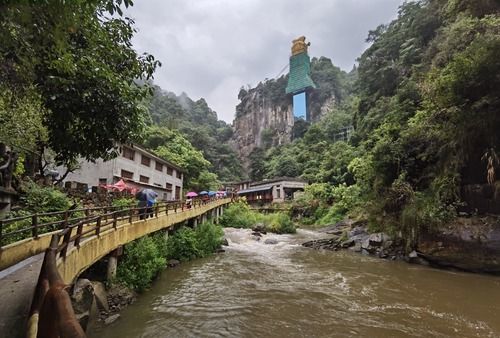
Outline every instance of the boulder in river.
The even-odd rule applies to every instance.
[[[170,259],[167,264],[168,264],[168,267],[173,268],[173,267],[177,267],[180,263],[180,261],[175,259]]]
[[[269,238],[265,240],[264,243],[264,244],[268,244],[273,245],[278,243],[278,240],[274,238]]]

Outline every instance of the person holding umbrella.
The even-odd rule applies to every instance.
[[[138,205],[138,207],[142,209],[139,210],[140,218],[140,219],[144,219],[149,217],[153,217],[153,207],[156,202],[156,197],[157,199],[158,195],[154,190],[150,189],[143,189],[143,190],[136,194],[136,198],[139,200]]]

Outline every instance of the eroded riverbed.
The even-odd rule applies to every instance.
[[[349,252],[317,251],[301,247],[299,243],[323,236],[312,231],[300,230],[297,235],[266,235],[259,241],[254,241],[249,230],[225,229],[230,244],[225,253],[183,264],[177,268],[166,270],[149,291],[139,297],[136,303],[123,311],[119,320],[107,327],[94,329],[88,337],[122,338],[129,337],[370,337],[500,337],[500,277],[446,271],[373,258]],[[275,245],[264,244],[265,238],[275,238],[280,242]]]

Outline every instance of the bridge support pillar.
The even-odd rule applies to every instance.
[[[107,275],[107,280],[109,281],[113,280],[116,276],[117,266],[117,259],[123,252],[123,247],[119,247],[110,253],[108,258]]]

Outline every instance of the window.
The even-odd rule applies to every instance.
[[[134,173],[133,175],[133,173],[122,169],[121,172],[121,177],[124,178],[132,180],[133,178]]]
[[[179,179],[181,179],[182,175],[182,173],[178,170],[176,170],[176,177]]]
[[[277,188],[276,192],[277,190],[277,199],[280,199],[281,197],[281,189],[279,188]]]
[[[175,186],[175,197],[178,201],[179,200],[181,199],[180,192],[181,187]]]
[[[155,161],[155,169],[158,171],[162,172],[163,170],[163,164],[158,162],[159,161]]]
[[[129,159],[133,161],[135,157],[135,151],[129,148],[125,147],[123,147],[123,154],[122,152],[123,157]]]
[[[166,190],[168,191],[172,191],[172,189],[173,187],[171,183],[166,183]]]
[[[173,169],[172,168],[167,166],[167,175],[173,176]]]
[[[99,185],[106,185],[107,183],[107,178],[99,178]]]
[[[141,175],[140,176],[139,182],[140,181],[142,183],[149,183],[149,177],[148,177]]]
[[[150,165],[151,159],[148,157],[144,155],[142,155],[141,158],[141,164],[142,164],[149,167]]]

